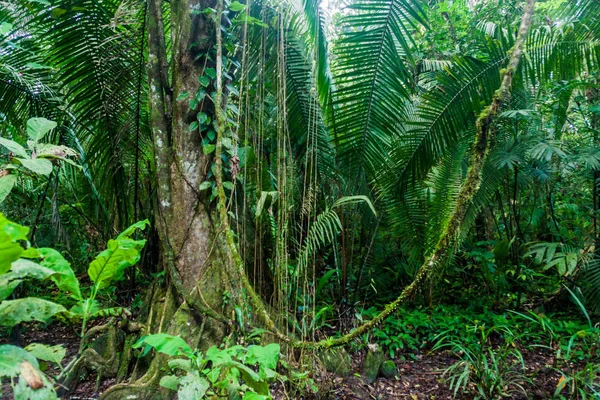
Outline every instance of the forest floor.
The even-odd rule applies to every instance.
[[[414,353],[409,356],[395,359],[398,375],[395,379],[378,378],[375,382],[369,384],[359,375],[364,358],[364,351],[352,355],[352,374],[346,377],[341,377],[328,373],[314,380],[316,384],[322,388],[317,398],[346,400],[355,399],[375,399],[379,400],[394,399],[453,399],[453,392],[442,377],[443,371],[456,362],[457,358],[443,351],[435,352]],[[552,398],[560,378],[560,374],[551,368],[555,353],[549,349],[540,348],[534,351],[522,348],[522,352],[527,373],[533,383],[527,386],[527,395],[515,395],[514,399],[547,399]],[[46,327],[35,325],[26,326],[22,329],[20,345],[25,346],[32,342],[54,345],[60,344],[67,348],[67,354],[63,362],[64,366],[75,357],[79,344],[79,338],[74,328],[62,324],[57,323]],[[92,374],[82,381],[74,392],[64,399],[76,400],[97,399],[100,394],[114,383],[114,379],[104,379],[97,383],[96,376]],[[291,399],[277,386],[272,392],[275,400]],[[56,366],[48,366],[47,375],[54,376],[60,372]],[[458,393],[455,399],[471,399],[472,395]],[[5,386],[2,391],[5,396],[10,393],[10,388]],[[5,336],[0,342],[8,342]]]
[[[387,400],[398,399],[473,399],[472,395],[460,392],[454,397],[448,383],[443,379],[444,370],[454,364],[458,359],[444,351],[419,354],[411,354],[415,359],[394,359],[399,375],[394,379],[379,378],[371,384],[367,383],[359,374],[364,356],[356,353],[353,358],[353,363],[355,374],[347,377],[331,377],[333,383],[327,398],[344,400],[365,399]],[[560,374],[550,368],[555,353],[544,349],[534,351],[522,350],[527,374],[532,380],[527,396],[515,394],[512,398],[517,399],[547,399],[552,398],[560,378]]]

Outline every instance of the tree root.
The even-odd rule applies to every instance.
[[[90,328],[82,340],[84,345],[97,335],[105,333],[106,348],[99,352],[99,348],[88,347],[75,359],[68,365],[58,378],[59,388],[58,392],[59,396],[63,396],[75,390],[79,384],[81,377],[92,371],[97,372],[97,378],[96,391],[102,378],[119,376],[119,372],[123,370],[126,375],[128,361],[131,357],[131,342],[133,338],[132,334],[139,332],[143,325],[125,320],[118,323],[112,318],[108,323]],[[119,339],[127,333],[129,333],[125,340]],[[117,345],[124,342],[122,346]],[[117,350],[122,348],[123,352]]]

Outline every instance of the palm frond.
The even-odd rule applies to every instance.
[[[407,132],[397,137],[393,142],[389,168],[383,169],[377,178],[384,190],[405,189],[408,182],[423,178],[442,157],[446,149],[450,147],[460,138],[466,127],[473,126],[479,113],[490,103],[494,94],[494,89],[500,85],[500,70],[506,61],[506,44],[490,41],[486,47],[489,55],[487,60],[481,60],[470,57],[457,57],[453,62],[452,66],[439,75],[437,85],[421,96],[420,102],[408,127]]]
[[[141,48],[145,40],[144,29],[144,8],[137,2],[116,0],[99,3],[95,1],[81,0],[75,6],[69,1],[60,2],[51,9],[39,4],[34,5],[15,3],[21,15],[31,15],[31,18],[21,18],[25,23],[24,29],[48,47],[43,62],[52,67],[56,90],[64,94],[65,106],[75,118],[78,126],[77,130],[86,151],[92,174],[109,207],[115,207],[115,225],[131,223],[133,201],[129,200],[137,173],[132,169],[146,165],[138,162],[140,158],[148,159],[150,146],[146,117],[143,52]]]
[[[349,13],[343,20],[344,33],[336,44],[335,53],[337,60],[332,69],[334,73],[336,89],[333,102],[334,114],[334,141],[338,150],[338,155],[349,175],[358,182],[365,174],[370,180],[374,177],[376,170],[381,166],[392,137],[402,130],[408,100],[413,86],[412,77],[408,64],[415,63],[411,54],[411,42],[412,30],[425,23],[419,2],[411,0],[362,0],[351,4]]]

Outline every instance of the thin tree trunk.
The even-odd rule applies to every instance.
[[[600,170],[594,170],[592,174],[592,203],[593,233],[595,240],[595,250],[596,254],[600,255],[600,228],[598,220],[598,216],[600,215]],[[592,130],[592,144],[595,146],[600,146],[599,134],[598,131],[600,128],[600,116],[593,112],[590,118],[590,127]],[[586,98],[587,96],[588,106],[600,100],[600,89],[596,88],[587,89]]]

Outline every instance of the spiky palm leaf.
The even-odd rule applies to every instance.
[[[97,185],[104,197],[106,207],[113,208],[114,224],[127,224],[131,222],[133,203],[130,199],[139,169],[146,165],[139,159],[148,157],[147,151],[149,138],[146,120],[145,77],[144,54],[141,50],[145,40],[144,29],[144,8],[139,3],[130,1],[110,1],[101,3],[87,0],[59,2],[50,7],[40,3],[32,4],[16,0],[11,2],[21,30],[34,40],[42,48],[40,64],[51,67],[51,77],[53,90],[63,96],[63,120],[70,121],[87,155],[81,155],[89,162],[90,184]],[[2,101],[2,109],[10,109],[11,105]]]
[[[364,175],[369,181],[383,162],[392,138],[402,130],[407,104],[413,84],[408,64],[414,63],[411,51],[411,33],[419,25],[425,24],[420,2],[411,0],[362,0],[351,4],[343,22],[343,34],[335,46],[334,53],[337,58],[332,70],[336,87],[333,100],[334,116],[333,126],[334,142],[338,150],[338,156],[349,176],[358,184]]]
[[[485,48],[489,55],[487,60],[481,60],[469,57],[456,57],[452,66],[439,75],[437,85],[421,96],[415,115],[409,123],[406,133],[399,136],[394,140],[390,157],[390,169],[383,170],[378,178],[384,188],[388,190],[404,189],[409,182],[424,177],[430,169],[443,155],[446,149],[451,146],[463,135],[466,127],[472,127],[478,115],[485,106],[491,102],[495,89],[500,83],[500,70],[506,62],[506,50],[508,45],[490,41]]]

